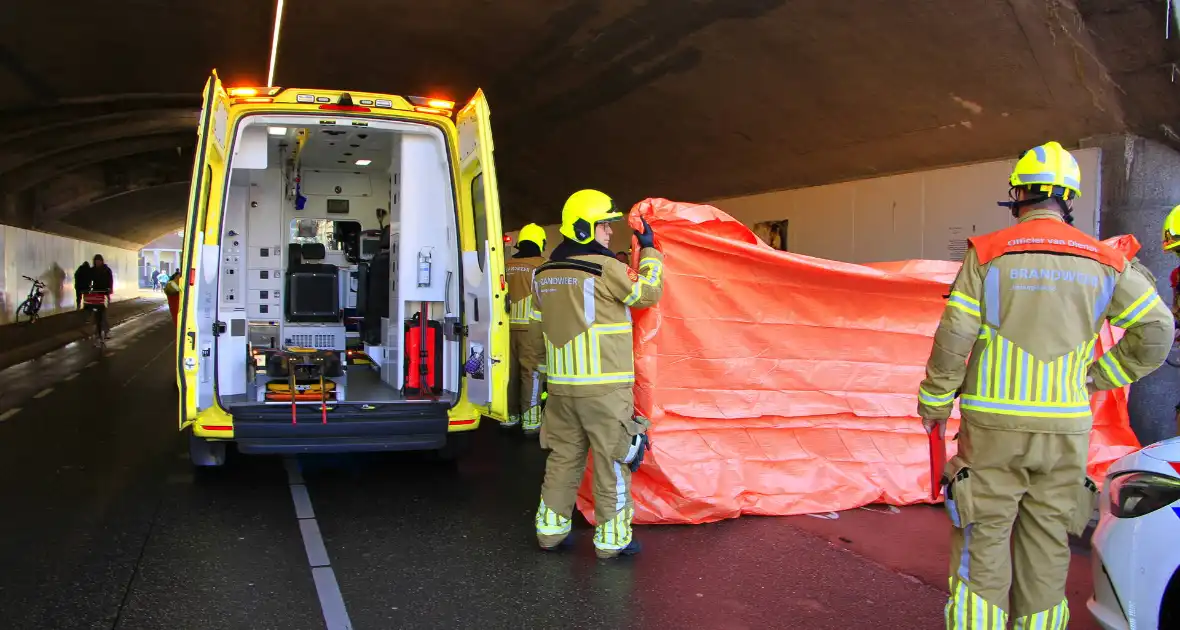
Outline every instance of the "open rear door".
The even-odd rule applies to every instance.
[[[497,182],[494,164],[489,108],[481,89],[455,117],[459,135],[461,198],[471,213],[464,213],[463,221],[473,220],[474,243],[465,238],[462,256],[465,324],[467,328],[466,347],[466,391],[468,400],[494,419],[504,420],[507,413],[507,355],[509,348],[507,313],[503,307],[505,294],[503,245]]]
[[[217,158],[213,151],[224,151],[221,147],[215,148],[214,138],[220,136],[220,142],[224,145],[227,119],[227,105],[220,80],[214,71],[205,86],[197,131],[198,135],[184,234],[182,269],[182,288],[177,326],[177,362],[179,395],[179,425],[182,430],[195,419],[199,398],[211,398],[212,383],[203,384],[212,376],[211,357],[202,350],[213,330],[201,330],[198,305],[201,300],[200,287],[201,260],[204,248],[203,238],[206,210],[215,173],[210,158]],[[209,302],[211,295],[203,297]]]

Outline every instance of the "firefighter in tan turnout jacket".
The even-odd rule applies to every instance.
[[[634,417],[632,388],[635,380],[630,308],[646,308],[656,303],[662,292],[662,254],[654,248],[653,232],[647,222],[636,236],[641,249],[638,273],[616,259],[607,246],[612,231],[609,224],[623,217],[607,194],[585,189],[570,196],[563,209],[561,233],[566,237],[535,274],[532,317],[541,323],[548,371],[548,398],[541,433],[541,446],[550,450],[535,523],[540,547],[552,551],[568,540],[577,490],[584,473],[588,451],[593,451],[593,480],[596,526],[593,544],[600,559],[638,553],[640,544],[632,537],[631,473],[638,468],[647,445],[647,420]]]
[[[957,455],[948,463],[943,479],[947,511],[953,525],[949,599],[945,609],[947,628],[977,630],[1011,627],[1017,630],[1063,630],[1070,615],[1064,591],[1070,556],[1067,533],[1082,534],[1096,504],[1096,486],[1086,476],[1092,391],[1120,388],[1152,372],[1163,362],[1172,340],[1171,315],[1157,295],[1152,278],[1142,267],[1071,225],[1070,201],[1080,193],[1081,175],[1076,160],[1055,141],[1030,150],[1020,159],[1010,179],[1012,201],[1004,203],[1020,221],[1016,225],[972,240],[937,330],[919,395],[918,411],[928,431],[946,420],[958,395],[962,418]],[[1121,340],[1097,361],[1093,359],[1099,332],[1105,320],[1127,331]]]
[[[528,224],[521,229],[518,237],[517,252],[506,264],[510,323],[510,356],[508,400],[508,420],[500,426],[509,428],[520,425],[526,435],[536,435],[541,423],[541,403],[545,385],[545,363],[539,323],[531,321],[533,280],[536,268],[545,262],[543,255],[546,237],[545,230],[536,224]]]

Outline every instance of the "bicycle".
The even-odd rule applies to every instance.
[[[15,314],[17,323],[34,323],[39,317],[39,312],[41,308],[47,285],[42,281],[26,276],[21,276],[25,279],[33,283],[25,300],[18,306]],[[26,318],[22,322],[22,315]]]
[[[106,331],[104,325],[104,311],[106,311],[109,294],[105,292],[87,292],[83,294],[83,302],[85,310],[93,313],[94,325],[95,332],[92,337],[95,346],[101,350],[105,348],[106,336]]]

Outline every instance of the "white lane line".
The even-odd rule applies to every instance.
[[[43,398],[51,393],[55,389],[52,387],[44,389],[39,392],[32,397],[35,399],[39,399]]]
[[[70,381],[75,379],[78,375],[78,373],[71,373],[71,374],[64,378],[63,381]]]
[[[322,537],[299,465],[297,458],[288,456],[284,461],[296,514],[320,604],[323,617],[328,630],[351,630],[352,626]]]
[[[95,366],[98,362],[96,361],[92,361],[90,362],[84,366],[84,370],[85,369]]]
[[[330,563],[324,542],[315,518],[299,519],[299,524],[309,564],[313,568],[329,567]]]
[[[304,482],[298,460],[294,457],[284,458],[284,466],[288,476],[289,484],[294,485],[302,485]]]
[[[290,489],[295,507],[296,515],[297,519],[315,519],[314,509],[311,504],[310,498],[305,485],[291,485]]]
[[[14,416],[23,409],[19,407],[16,407],[4,412],[0,414],[0,423],[7,420]]]
[[[352,627],[333,570],[329,567],[319,567],[311,569],[317,591],[320,595],[322,611],[329,630],[351,630]],[[325,598],[324,593],[332,593],[335,597]]]

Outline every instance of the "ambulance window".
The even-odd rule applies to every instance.
[[[339,221],[328,219],[298,218],[291,221],[289,243],[322,243],[329,251],[346,251],[359,234],[361,227],[360,223],[355,221]]]
[[[475,227],[476,243],[479,256],[478,261],[482,272],[484,270],[487,243],[488,239],[485,200],[483,184],[483,174],[479,173],[473,181],[471,194]]]

